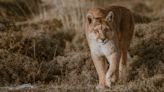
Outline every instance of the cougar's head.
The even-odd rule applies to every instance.
[[[114,14],[113,11],[107,11],[104,9],[96,8],[92,8],[94,9],[90,9],[87,14],[87,23],[89,30],[89,35],[90,33],[93,38],[94,39],[98,42],[103,44],[107,43],[110,39],[112,39],[114,34],[113,29]]]

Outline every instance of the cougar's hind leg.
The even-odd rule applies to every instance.
[[[124,81],[122,82],[126,81],[126,76],[127,78],[126,74],[127,76],[127,56],[128,52],[127,54],[127,49],[122,49],[121,51],[121,55],[119,67],[119,76],[120,80]]]

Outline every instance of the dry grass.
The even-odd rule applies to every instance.
[[[3,12],[0,12],[0,82],[0,86],[14,86],[25,83],[31,83],[37,86],[37,88],[29,90],[25,90],[23,91],[38,92],[51,92],[53,91],[58,92],[71,90],[72,92],[96,91],[94,87],[97,83],[97,74],[91,59],[90,54],[85,37],[84,33],[85,19],[85,14],[88,8],[101,5],[106,5],[111,4],[124,6],[130,9],[135,13],[146,16],[143,19],[152,18],[152,20],[141,24],[136,24],[135,31],[132,43],[130,49],[130,53],[133,57],[132,58],[132,62],[128,62],[128,68],[129,72],[126,83],[119,81],[113,89],[107,89],[102,91],[129,92],[163,92],[164,88],[163,84],[164,82],[163,76],[164,72],[164,42],[164,18],[163,14],[164,8],[162,4],[164,0],[155,0],[149,1],[133,0],[109,0],[111,1],[105,0],[68,0],[48,0],[43,0],[43,3],[41,4],[40,0],[36,0],[36,2],[29,0],[31,1],[18,0],[18,3],[14,0],[0,0],[0,10]],[[12,92],[19,92],[24,90],[9,90]],[[8,91],[8,90],[0,88],[0,91]],[[32,7],[35,7],[34,11]],[[37,3],[37,6],[34,4]]]

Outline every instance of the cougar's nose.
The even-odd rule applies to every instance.
[[[103,43],[105,40],[105,38],[101,39],[102,41]]]

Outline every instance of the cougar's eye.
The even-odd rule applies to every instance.
[[[94,30],[94,34],[95,32],[97,35],[98,31],[99,30]]]
[[[104,32],[107,32],[109,30],[106,28],[105,27]]]

